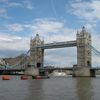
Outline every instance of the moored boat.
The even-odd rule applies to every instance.
[[[42,76],[36,75],[38,76],[32,76],[33,79],[47,79],[51,77],[47,76]]]

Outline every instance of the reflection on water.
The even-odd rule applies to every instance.
[[[20,80],[20,77],[18,76],[11,76],[11,80],[7,81],[3,81],[0,76],[0,100],[100,100],[100,77],[96,78],[77,78],[67,77],[57,78],[59,77],[47,79],[35,80],[31,79],[31,78],[27,80]]]
[[[68,100],[66,99],[70,100],[74,100],[75,98],[75,84],[72,84],[76,82],[72,79],[70,78],[67,79],[66,77],[61,77],[63,78],[53,78],[49,79],[37,80],[30,80],[29,93],[30,93],[27,99],[28,100],[34,100],[31,98],[34,98],[36,100]],[[73,95],[73,96],[70,95],[74,94]]]
[[[77,95],[78,99],[79,100],[92,100],[92,96],[93,96],[92,92],[91,79],[92,78],[77,78],[76,81],[77,81],[76,85],[77,93],[78,97]]]
[[[42,85],[43,80],[39,81],[41,80],[30,80],[29,83],[30,83],[29,88],[29,94],[27,99],[25,100],[45,100],[43,99],[44,95],[43,97],[43,91],[42,87],[43,83]]]

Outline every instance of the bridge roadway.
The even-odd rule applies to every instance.
[[[73,69],[73,67],[69,67],[59,68],[45,67],[39,69],[42,70],[46,70],[44,71],[49,70],[68,70],[72,71]],[[10,72],[8,73],[13,72],[18,72],[25,71],[25,69],[0,69],[0,73],[6,72]],[[91,68],[89,69],[91,70],[100,70],[100,67],[93,67]]]
[[[52,68],[48,67],[43,67],[45,68],[40,68],[40,70],[73,70],[73,67],[69,67],[59,68],[54,68],[50,67]]]
[[[58,48],[71,47],[77,46],[77,41],[75,39],[74,41],[70,41],[60,42],[55,42],[41,45],[34,46],[31,50],[33,50],[37,48],[48,49]]]
[[[40,68],[40,70],[71,70],[72,72],[73,68],[74,67],[70,67],[58,68],[51,68],[43,67],[45,68]],[[100,67],[91,67],[90,70],[100,70]]]
[[[0,74],[4,73],[8,73],[17,72],[22,72],[23,71],[24,73],[25,69],[0,69]]]

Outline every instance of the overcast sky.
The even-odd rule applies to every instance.
[[[100,51],[100,46],[99,42],[100,34],[100,0],[0,0],[0,56],[3,57],[13,57],[25,52],[29,49],[30,39],[32,36],[34,39],[35,34],[38,33],[40,34],[42,40],[44,40],[46,44],[47,43],[62,41],[76,40],[76,36],[77,30],[81,31],[82,26],[85,26],[87,30],[91,33],[92,37],[92,44],[96,49]],[[45,65],[50,65],[48,64],[59,66],[72,66],[72,65],[77,63],[76,54],[77,56],[76,49],[75,47],[73,48],[56,49],[50,50],[46,50],[45,53]],[[97,66],[98,65],[100,65],[100,58],[99,58],[93,54],[93,64]]]

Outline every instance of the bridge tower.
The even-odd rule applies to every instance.
[[[91,43],[91,37],[90,33],[89,33],[86,31],[84,25],[81,31],[81,32],[78,33],[77,31],[77,66],[73,68],[74,72],[74,76],[94,76],[93,72],[90,71],[91,65],[91,47],[90,49]]]
[[[33,64],[35,68],[39,68],[43,66],[44,52],[45,51],[41,48],[37,48],[33,50],[31,49],[34,48],[36,46],[44,44],[44,41],[41,40],[39,36],[39,34],[36,34],[35,38],[33,40],[31,37],[30,44],[30,63],[32,66]]]

